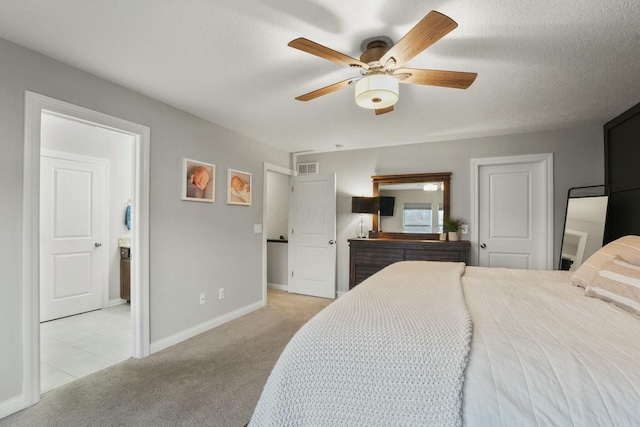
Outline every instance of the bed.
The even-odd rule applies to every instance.
[[[323,310],[298,331],[282,354],[268,379],[249,426],[404,426],[447,425],[458,426],[640,426],[640,236],[625,236],[600,249],[575,272],[495,269],[425,261],[398,262],[377,273]]]

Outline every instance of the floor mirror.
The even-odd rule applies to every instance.
[[[595,252],[602,247],[604,238],[608,201],[608,191],[605,185],[598,186],[576,187],[569,189],[568,196],[566,214],[559,266],[560,270],[574,271]]]

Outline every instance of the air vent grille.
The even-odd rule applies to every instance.
[[[297,171],[299,175],[314,174],[318,174],[319,172],[319,163],[317,162],[312,162],[308,163],[298,163],[297,166]]]

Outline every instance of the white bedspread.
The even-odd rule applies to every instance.
[[[640,426],[640,320],[618,308],[602,301],[584,296],[584,290],[567,284],[570,272],[529,271],[467,267],[463,280],[465,294],[474,325],[471,351],[464,387],[463,422],[465,426]]]
[[[395,426],[399,427],[461,425],[461,401],[462,385],[471,337],[471,323],[464,299],[460,277],[464,270],[463,263],[402,262],[390,266],[370,278],[329,306],[301,328],[285,349],[270,376],[251,420],[250,426]]]

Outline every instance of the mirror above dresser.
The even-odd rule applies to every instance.
[[[373,229],[379,238],[433,240],[438,240],[442,229],[442,223],[444,218],[449,216],[450,198],[450,182],[451,172],[406,174],[372,176],[373,188],[373,195],[378,201],[378,214],[373,216]]]

